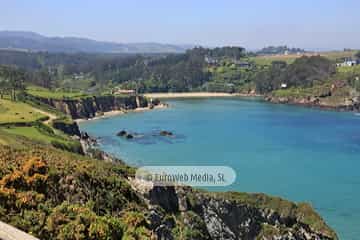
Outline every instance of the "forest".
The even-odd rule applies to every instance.
[[[292,63],[274,59],[269,65],[259,65],[254,61],[253,54],[240,47],[204,48],[200,46],[181,54],[104,54],[32,52],[0,50],[0,93],[3,94],[20,90],[27,86],[38,86],[49,89],[60,89],[64,91],[79,91],[89,93],[100,93],[107,92],[115,87],[127,89],[136,89],[138,93],[153,92],[177,92],[200,91],[237,92],[247,93],[251,92],[268,93],[279,88],[284,83],[289,87],[310,87],[314,84],[324,82],[336,73],[335,62],[331,59],[321,56],[305,56],[296,58]],[[350,84],[355,85],[353,75],[344,76]],[[356,53],[356,57],[360,58],[360,53]]]

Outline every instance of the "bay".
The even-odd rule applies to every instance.
[[[360,172],[360,117],[353,113],[325,111],[294,106],[272,104],[257,100],[231,99],[188,99],[184,100],[168,100],[170,108],[144,112],[136,112],[105,119],[84,122],[80,124],[81,130],[100,138],[100,148],[122,159],[127,163],[134,166],[153,165],[219,165],[230,166],[236,171],[237,177],[235,183],[230,186],[219,189],[208,188],[209,190],[220,191],[262,192],[299,202],[310,202],[331,227],[335,229],[341,239],[357,239],[360,234]],[[117,137],[116,133],[124,129],[131,132],[136,136],[131,140]],[[174,132],[174,137],[169,138],[158,136],[160,129]]]

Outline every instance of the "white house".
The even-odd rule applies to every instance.
[[[345,61],[341,63],[337,63],[337,65],[336,63],[337,67],[349,67],[354,66],[360,64],[360,61],[359,60],[347,59]]]
[[[218,59],[210,57],[211,56],[205,56],[205,62],[209,64],[217,64],[219,62]]]
[[[286,83],[282,83],[281,86],[281,88],[287,88],[287,84]]]

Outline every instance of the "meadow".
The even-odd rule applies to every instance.
[[[72,91],[74,92],[64,91],[59,89],[51,90],[44,88],[36,86],[28,86],[26,92],[31,95],[37,97],[47,98],[58,99],[63,99],[67,98],[70,99],[74,99],[84,97],[88,96],[87,95],[79,91]]]
[[[274,61],[284,61],[288,63],[289,64],[293,63],[296,59],[301,57],[305,55],[306,56],[315,56],[320,55],[325,57],[331,60],[336,61],[337,59],[354,57],[357,51],[328,51],[330,52],[311,53],[299,54],[279,55],[270,55],[258,56],[250,58],[253,61],[258,65],[270,65]]]
[[[24,123],[33,122],[46,118],[46,116],[40,113],[35,109],[29,105],[21,102],[15,102],[8,100],[4,99],[0,99],[0,124],[9,123]]]

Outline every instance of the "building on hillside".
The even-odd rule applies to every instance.
[[[343,62],[337,63],[336,66],[339,67],[349,67],[354,66],[360,64],[360,59],[354,60],[351,58],[346,58],[348,59],[344,59]]]
[[[215,65],[219,63],[219,60],[215,58],[209,56],[205,56],[205,58],[204,59],[206,63],[211,65]]]
[[[282,90],[283,89],[287,88],[287,84],[286,83],[282,83],[281,86]]]

